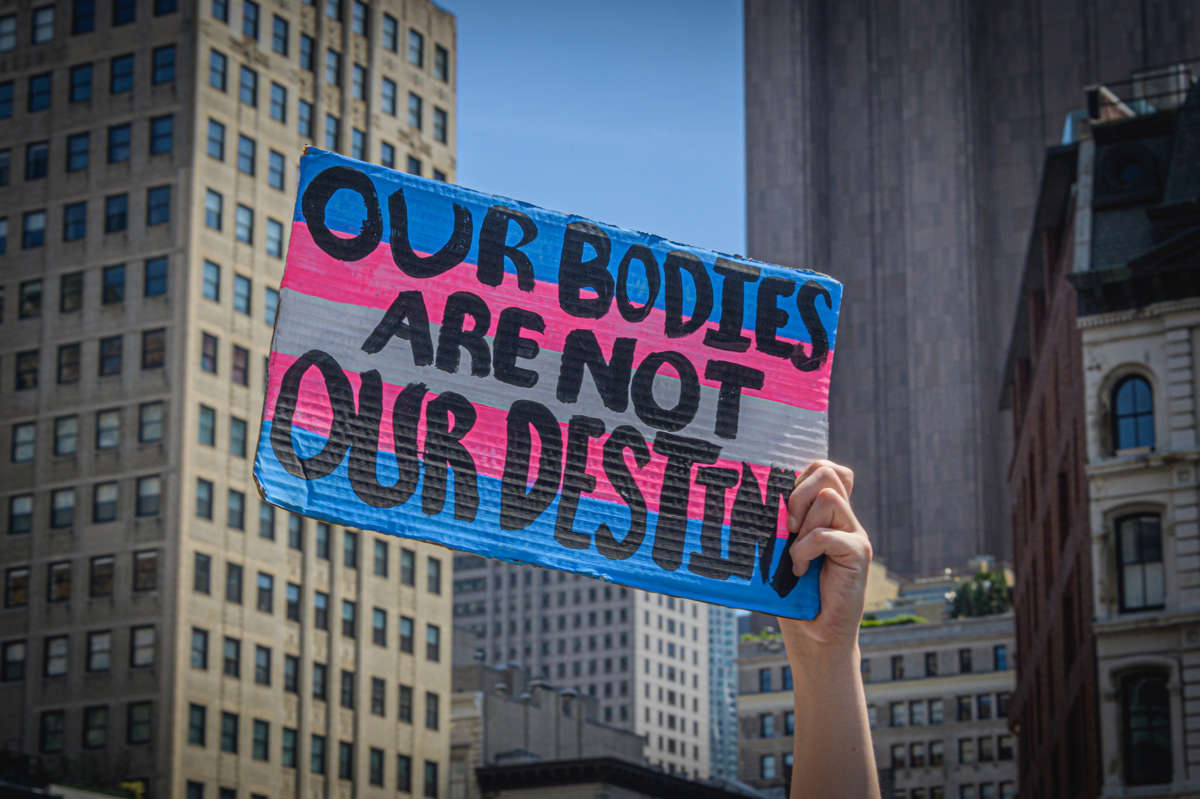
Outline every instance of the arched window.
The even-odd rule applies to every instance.
[[[1169,700],[1166,675],[1160,672],[1140,672],[1124,676],[1121,682],[1122,727],[1126,785],[1168,784],[1172,778],[1172,755]]]
[[[1160,516],[1154,514],[1139,514],[1120,517],[1116,521],[1116,550],[1118,554],[1118,578],[1120,593],[1120,606],[1122,611],[1133,611],[1160,608],[1164,605],[1164,575]]]
[[[1145,447],[1155,447],[1154,425],[1153,394],[1148,380],[1140,376],[1133,375],[1120,380],[1113,389],[1111,406],[1113,423],[1112,438],[1114,451]]]

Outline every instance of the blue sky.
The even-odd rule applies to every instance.
[[[745,251],[742,11],[740,0],[570,2],[549,3],[532,0],[439,0],[458,17],[458,182],[465,186],[722,251],[740,253]]]

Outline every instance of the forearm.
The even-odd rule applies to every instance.
[[[810,796],[860,798],[880,796],[864,691],[860,674],[860,653],[856,644],[849,647],[823,647],[792,639],[787,642],[795,689],[795,709],[794,762],[791,794],[793,798]]]

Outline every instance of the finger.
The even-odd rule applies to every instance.
[[[841,481],[845,488],[845,495],[848,499],[852,494],[854,485],[854,472],[848,467],[827,459],[818,459],[810,464],[801,476],[802,477],[819,468],[829,468],[833,469]]]
[[[789,552],[796,553],[796,545],[805,540],[818,530],[828,530],[839,531],[858,536],[865,541],[867,537],[844,496],[834,489],[824,488],[818,494],[798,526],[795,542]],[[800,549],[800,555],[804,560],[797,560],[797,555],[793,554],[793,571],[798,577],[807,571],[808,563],[815,555],[804,557],[805,549]]]
[[[871,548],[866,536],[859,532],[825,528],[816,528],[794,542],[789,551],[793,564],[793,572],[798,577],[803,576],[807,571],[812,560],[822,556],[852,568],[866,569],[871,561]]]
[[[844,496],[849,497],[847,486],[833,463],[818,461],[808,467],[798,481],[788,499],[788,532],[796,532],[809,509],[821,491],[828,488]]]

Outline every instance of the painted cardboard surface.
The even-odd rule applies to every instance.
[[[819,611],[818,567],[798,580],[791,573],[785,503],[797,473],[826,453],[829,379],[842,286],[826,275],[729,256],[425,179],[310,148],[303,158],[276,326],[254,474],[265,499],[282,508],[338,524],[427,541],[482,555],[590,575],[632,587],[796,618],[811,618]]]

